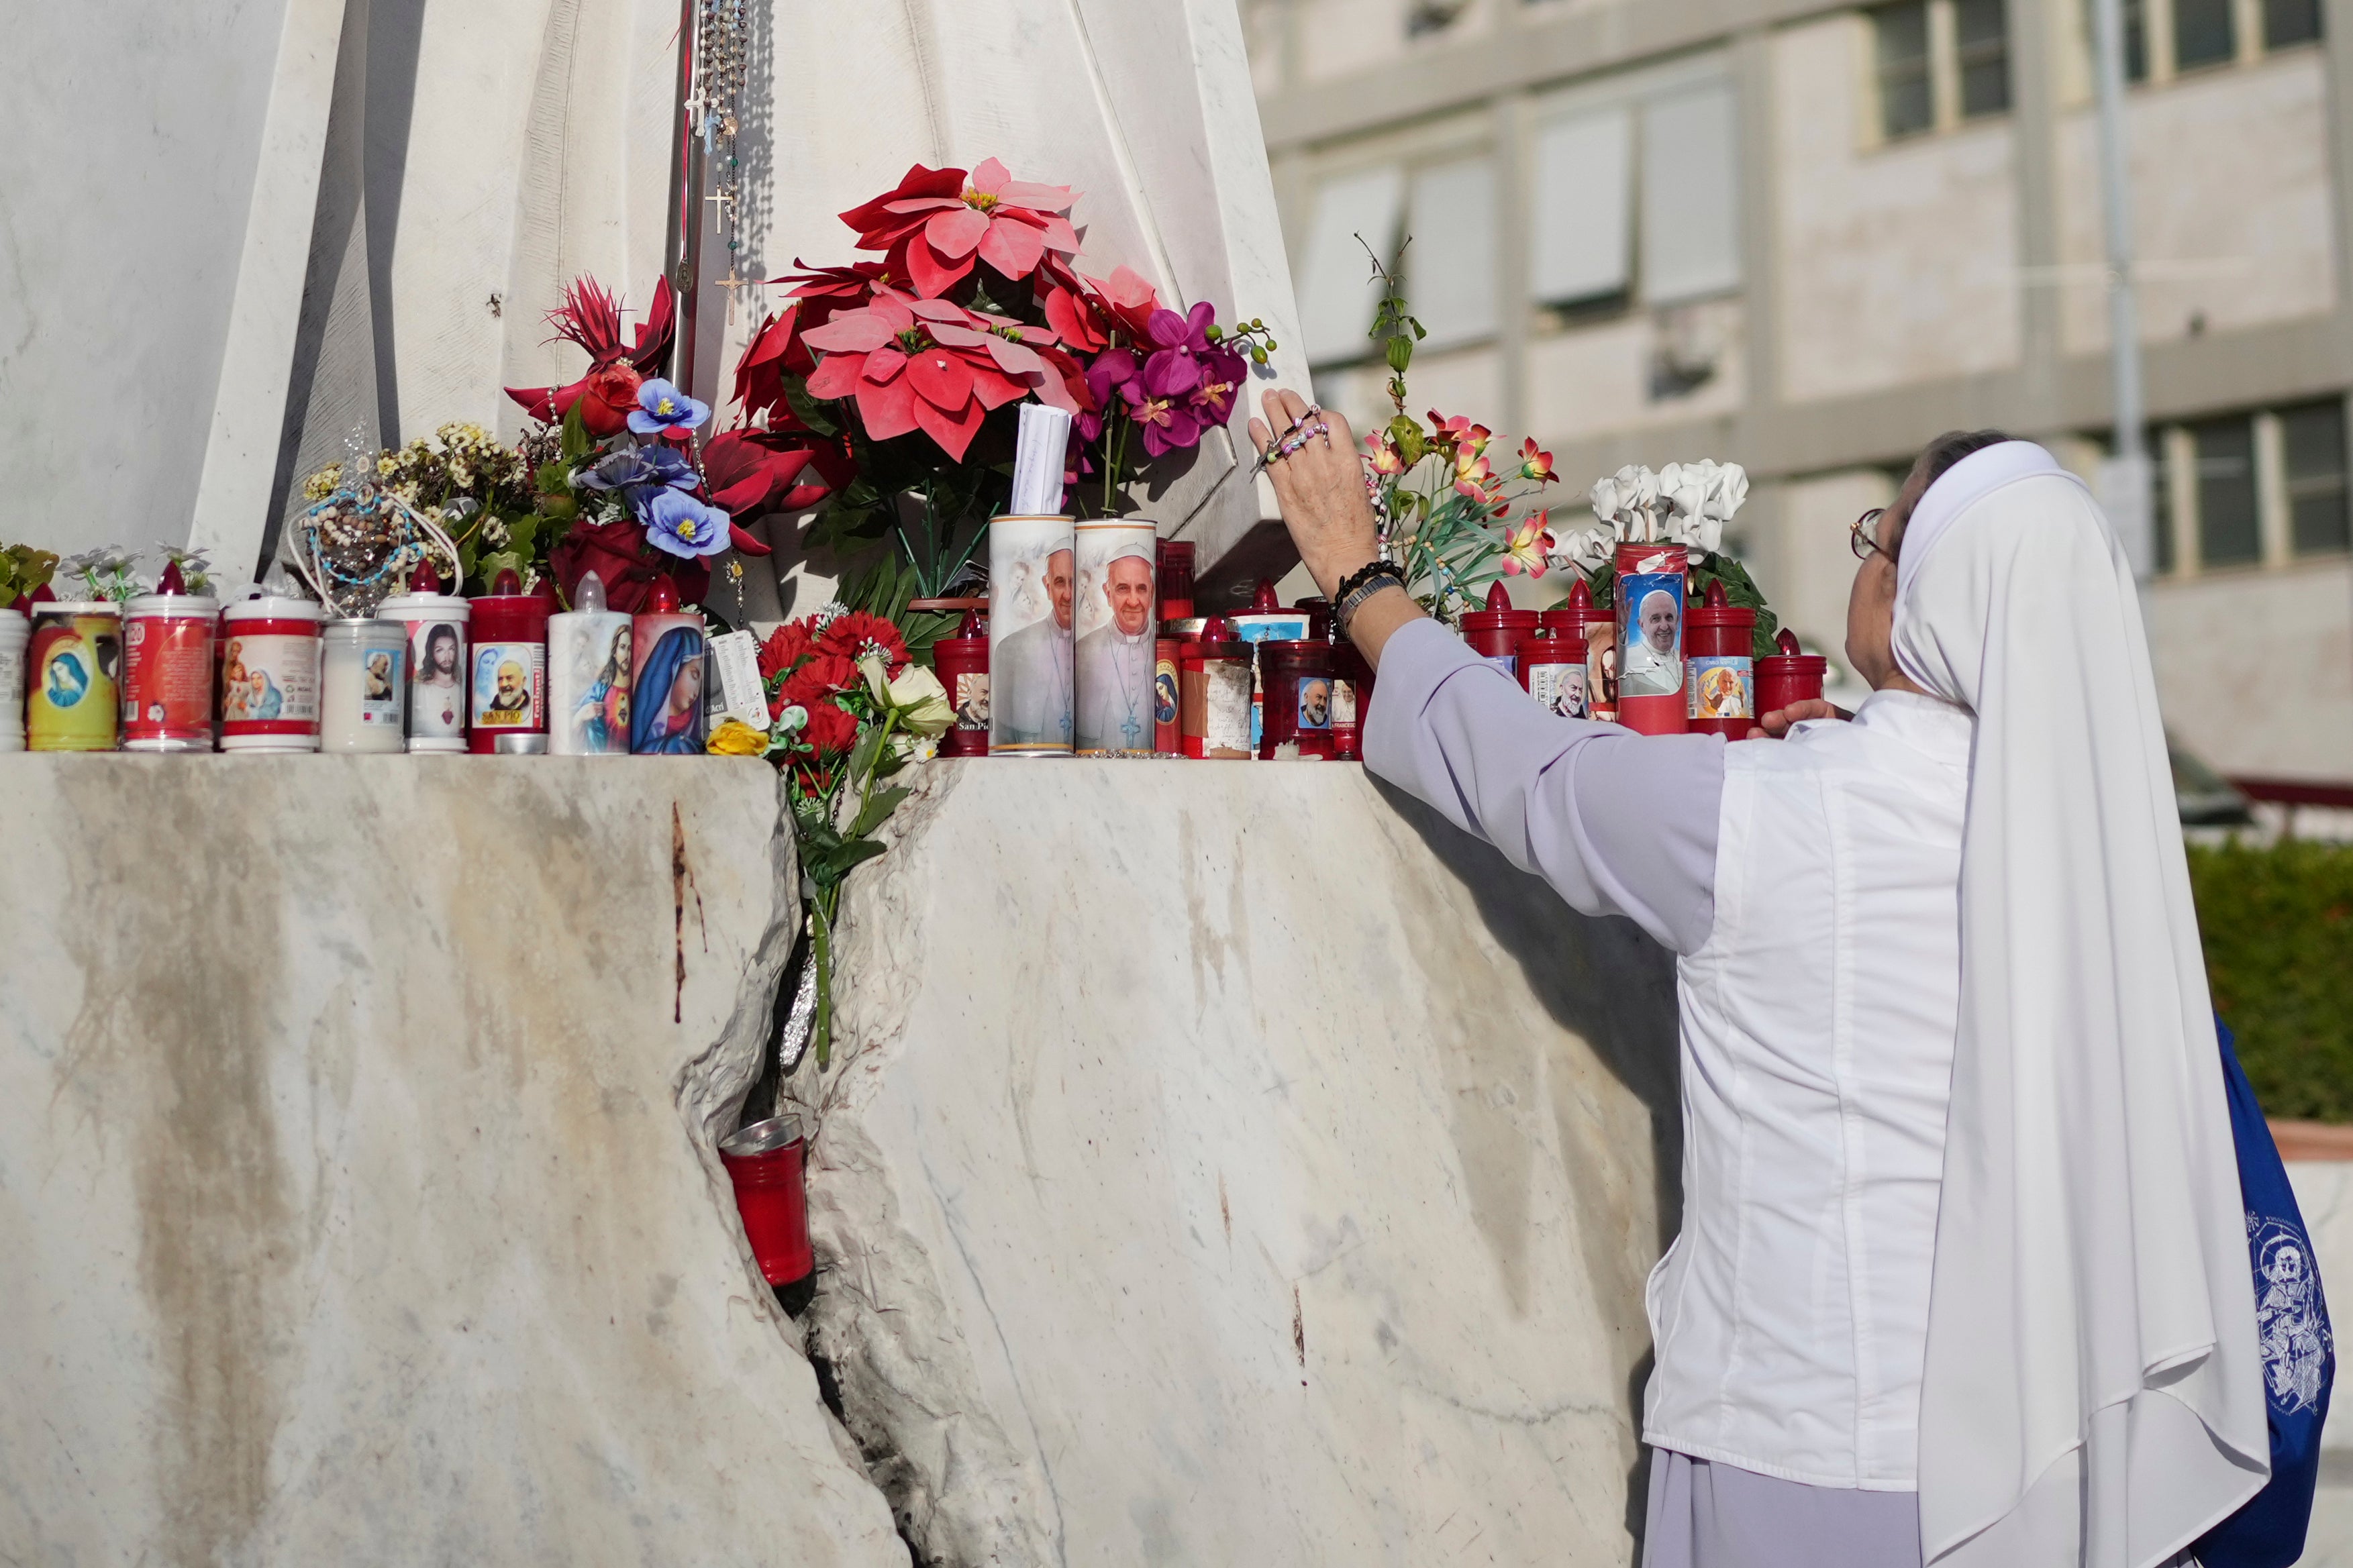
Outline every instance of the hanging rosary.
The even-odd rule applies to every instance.
[[[729,290],[729,321],[733,321],[738,291],[748,282],[740,273],[742,174],[737,139],[743,95],[748,71],[749,35],[745,0],[699,0],[696,24],[694,94],[689,104],[698,121],[712,191],[703,200],[718,204],[717,227],[725,239],[729,269],[719,284]]]

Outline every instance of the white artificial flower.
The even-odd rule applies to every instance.
[[[1554,549],[1547,553],[1547,563],[1555,569],[1591,572],[1612,559],[1617,537],[1613,527],[1600,526],[1568,531],[1556,538]]]
[[[910,663],[898,678],[890,681],[882,699],[897,710],[902,727],[918,736],[935,737],[944,731],[954,721],[954,710],[944,688],[930,668]]]
[[[1698,518],[1708,495],[1710,476],[1706,470],[1712,465],[1670,463],[1658,476],[1661,499],[1664,508],[1679,521]]]
[[[808,714],[805,706],[795,704],[786,707],[776,721],[776,730],[781,734],[796,734],[805,730],[808,720]]]
[[[1710,479],[1709,493],[1704,510],[1707,516],[1720,522],[1727,522],[1735,517],[1748,496],[1748,481],[1744,468],[1737,464],[1716,464]]]
[[[1615,527],[1621,501],[1619,485],[1613,478],[1605,477],[1594,480],[1588,494],[1593,513],[1602,523]]]

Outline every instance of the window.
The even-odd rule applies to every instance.
[[[1630,291],[1632,268],[1631,187],[1634,124],[1630,110],[1620,108],[1551,121],[1537,129],[1533,155],[1537,198],[1531,205],[1530,289],[1536,302],[1550,305],[1577,305],[1623,296]]]
[[[2263,0],[2263,42],[2266,49],[2277,49],[2319,39],[2322,28],[2320,0]]]
[[[1932,130],[1935,121],[1926,0],[1908,0],[1902,4],[1883,6],[1873,14],[1875,67],[1880,101],[1882,134],[1890,142]]]
[[[2126,73],[2128,82],[2167,81],[2180,74],[2251,58],[2262,52],[2310,43],[2322,36],[2322,0],[2122,0]],[[2095,76],[2095,35],[2091,10],[2096,0],[2082,0],[2081,41],[2087,84]]]
[[[1294,276],[1303,342],[1311,365],[1353,361],[1372,352],[1368,335],[1380,296],[1378,283],[1372,279],[1367,247],[1386,263],[1395,259],[1404,198],[1404,177],[1402,168],[1393,164],[1325,179],[1316,187],[1311,224]]]
[[[1736,289],[1741,278],[1736,101],[1729,82],[1718,82],[1661,97],[1644,104],[1641,118],[1641,224],[1642,291],[1646,304],[1676,303]]]
[[[1683,69],[1636,87],[1615,102],[1599,105],[1580,95],[1584,108],[1538,121],[1534,140],[1535,192],[1530,209],[1529,290],[1534,304],[1565,310],[1674,305],[1737,289],[1742,279],[1738,102],[1733,84],[1719,74]]]
[[[1497,327],[1495,273],[1496,193],[1492,159],[1482,154],[1418,169],[1411,180],[1403,263],[1404,279],[1413,312],[1430,334],[1423,346],[1434,351],[1491,336]]]
[[[2253,563],[2262,559],[2262,535],[2257,494],[2253,423],[2244,416],[2199,422],[2189,426],[2194,459],[2198,543],[2201,563],[2210,566]]]
[[[2282,467],[2293,552],[2298,555],[2340,552],[2353,546],[2353,529],[2348,521],[2345,412],[2342,402],[2333,401],[2282,411],[2278,416],[2281,433]]]
[[[2006,111],[2010,106],[2005,0],[1957,0],[1955,10],[1960,115],[1964,120]]]
[[[2174,0],[2175,69],[2184,71],[2232,61],[2237,56],[2237,44],[2234,19],[2234,0]]]
[[[2007,110],[2010,101],[2006,0],[1903,0],[1872,11],[1873,70],[1878,99],[1880,132],[1883,140],[1894,141]]]
[[[2153,549],[2153,574],[2161,576],[2172,574],[2179,564],[2175,529],[2171,467],[2160,444],[2151,454],[2149,463],[2150,481],[2149,515]]]

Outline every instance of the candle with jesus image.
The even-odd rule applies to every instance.
[[[630,753],[629,694],[635,655],[634,621],[629,614],[608,610],[602,579],[593,570],[584,574],[574,593],[574,610],[550,616],[548,625],[549,752],[555,755],[627,755]]]

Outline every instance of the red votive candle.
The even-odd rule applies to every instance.
[[[1195,547],[1191,541],[1161,540],[1157,542],[1155,564],[1159,618],[1164,621],[1190,618],[1195,615]]]
[[[1461,617],[1462,636],[1474,653],[1517,679],[1517,651],[1520,640],[1535,630],[1539,623],[1538,612],[1513,609],[1507,589],[1500,580],[1490,586],[1484,610],[1465,612]]]
[[[1799,640],[1791,630],[1784,627],[1778,633],[1777,645],[1780,653],[1756,661],[1756,708],[1759,716],[1780,710],[1800,701],[1821,699],[1827,667],[1826,656],[1800,653]]]
[[[1621,542],[1616,546],[1614,595],[1616,617],[1618,721],[1639,732],[1658,735],[1687,732],[1690,724],[1684,687],[1684,622],[1687,605],[1688,557],[1684,545],[1669,542]]]
[[[953,723],[941,738],[940,754],[949,756],[987,756],[989,730],[989,640],[985,612],[966,609],[954,636],[938,638],[933,646],[935,672],[946,692],[954,713]]]
[[[806,1145],[797,1116],[781,1115],[745,1126],[720,1142],[719,1152],[732,1182],[745,1233],[764,1279],[783,1296],[785,1288],[809,1279],[815,1267],[807,1224],[805,1181]]]
[[[469,751],[478,755],[497,752],[501,736],[540,736],[543,748],[545,727],[545,652],[547,622],[554,602],[550,597],[521,592],[520,577],[511,570],[501,571],[491,594],[475,596],[470,602]]]
[[[1537,632],[1523,639],[1518,648],[1520,683],[1541,706],[1558,716],[1581,719],[1589,717],[1586,698],[1588,647],[1582,633],[1560,635],[1540,626]]]
[[[1334,665],[1330,643],[1313,639],[1267,642],[1259,646],[1264,674],[1264,710],[1260,760],[1324,759],[1332,755],[1331,719]]]
[[[1332,700],[1332,756],[1337,760],[1360,760],[1363,728],[1368,714],[1375,681],[1374,671],[1353,643],[1344,638],[1333,645],[1334,678]]]
[[[1686,618],[1686,703],[1691,731],[1743,739],[1755,721],[1753,636],[1757,617],[1755,610],[1730,605],[1722,582],[1710,583],[1704,605],[1689,608]]]
[[[1221,616],[1210,616],[1199,631],[1198,639],[1184,642],[1180,651],[1180,740],[1183,754],[1190,759],[1248,760],[1251,754],[1249,747],[1252,667],[1250,646],[1232,637],[1229,624]]]
[[[1293,609],[1305,615],[1308,619],[1308,639],[1330,643],[1333,639],[1333,607],[1329,600],[1319,595],[1304,597],[1293,603]]]
[[[1586,647],[1587,670],[1585,683],[1587,717],[1611,722],[1617,719],[1615,675],[1614,623],[1610,611],[1594,605],[1588,583],[1580,576],[1574,582],[1567,602],[1540,614],[1540,626],[1557,637],[1574,637]]]

